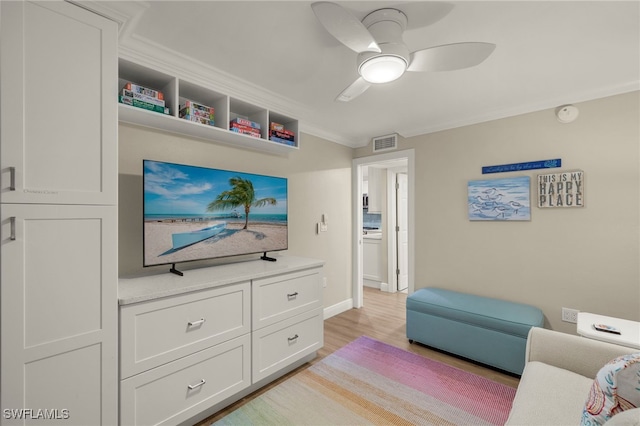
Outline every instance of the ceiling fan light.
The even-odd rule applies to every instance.
[[[359,72],[363,79],[370,83],[385,83],[393,81],[397,79],[404,74],[408,64],[403,58],[393,55],[379,55],[367,60],[360,65]]]

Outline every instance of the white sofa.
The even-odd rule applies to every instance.
[[[582,417],[582,413],[591,387],[598,372],[607,362],[621,355],[639,352],[639,350],[536,327],[529,332],[526,350],[526,362],[509,417],[506,424],[515,426],[532,425],[563,425],[579,425]],[[640,407],[615,415],[607,422],[607,426],[622,425],[640,425]]]

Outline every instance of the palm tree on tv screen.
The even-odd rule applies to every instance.
[[[233,177],[228,180],[232,189],[224,191],[217,196],[215,200],[208,204],[207,211],[216,211],[225,210],[231,208],[244,207],[245,217],[245,223],[243,229],[247,229],[251,207],[262,207],[266,205],[276,205],[277,201],[276,198],[268,197],[257,200],[255,196],[254,186],[250,180],[239,177]]]

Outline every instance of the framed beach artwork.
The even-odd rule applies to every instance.
[[[485,180],[468,181],[468,215],[470,221],[531,221],[530,192],[530,176],[520,176],[519,177]]]

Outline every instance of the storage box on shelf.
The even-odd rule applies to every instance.
[[[269,140],[287,145],[296,146],[297,123],[289,122],[288,121],[286,125],[280,122],[274,121],[276,115],[274,114],[270,118],[269,135]],[[279,117],[284,119],[286,118],[281,116]]]
[[[130,82],[163,92],[165,104],[170,113],[166,115],[129,105],[119,104],[119,121],[163,130],[173,133],[191,136],[215,143],[219,143],[271,153],[280,154],[288,153],[299,147],[298,123],[295,119],[208,88],[142,65],[120,58],[119,63],[119,88]],[[213,125],[207,125],[180,118],[180,107],[185,100],[191,100],[215,108],[215,119]],[[294,143],[290,144],[269,140],[269,126],[271,122],[281,123],[294,134]],[[231,130],[230,122],[237,118],[247,119],[260,124],[260,136],[239,133]]]

